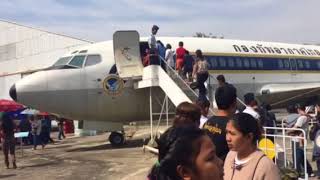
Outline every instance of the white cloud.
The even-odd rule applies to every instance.
[[[229,0],[204,0],[200,1],[186,0],[178,0],[174,1],[166,0],[161,1],[141,0],[120,0],[116,1],[108,0],[73,0],[69,1],[59,0],[43,0],[39,1],[31,0],[3,0],[0,5],[0,17],[23,24],[40,27],[47,30],[66,34],[97,41],[111,39],[113,32],[120,29],[135,29],[139,31],[142,36],[148,36],[150,32],[150,28],[152,24],[156,24],[160,26],[159,35],[166,36],[190,36],[197,32],[211,33],[217,35],[223,35],[227,38],[274,41],[293,42],[301,43],[308,42],[320,42],[320,38],[318,34],[320,26],[318,22],[318,9],[320,1],[314,0],[305,1],[291,0],[284,0],[280,1],[272,0],[243,0],[239,1]]]

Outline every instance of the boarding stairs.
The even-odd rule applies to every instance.
[[[190,100],[191,102],[195,102],[198,98],[199,95],[197,91],[194,91],[194,90],[190,88],[190,84],[183,79],[175,70],[166,63],[166,61],[161,61],[164,62],[164,67],[166,68],[167,74],[176,84]]]
[[[119,75],[123,79],[134,79],[136,83],[135,82],[134,88],[138,89],[143,88],[160,87],[168,97],[175,106],[177,106],[181,103],[186,101],[189,102],[195,102],[198,97],[198,93],[193,90],[189,87],[189,84],[185,82],[183,78],[162,59],[163,64],[162,65],[166,71],[162,69],[161,65],[152,65],[145,67],[143,67],[141,60],[139,44],[139,33],[136,31],[116,31],[113,36],[114,50],[114,54]]]
[[[168,114],[169,106],[168,99],[170,99],[173,104],[177,106],[181,103],[186,101],[191,103],[197,100],[198,94],[190,88],[188,83],[187,83],[179,76],[177,72],[166,64],[167,63],[163,64],[166,70],[165,72],[160,65],[152,65],[145,67],[143,67],[141,59],[140,37],[138,31],[118,31],[113,34],[113,47],[114,57],[118,74],[120,78],[133,82],[135,89],[147,88],[149,89],[150,111],[150,129],[151,139],[149,143],[150,146],[155,147],[153,124],[153,115],[159,115],[158,128],[161,120],[162,113],[166,111],[167,127],[169,127],[168,118]],[[152,92],[154,88],[152,87],[159,87],[163,90],[166,95],[163,102],[160,114],[153,112],[153,103],[152,101],[153,97]],[[212,108],[210,113],[213,113]],[[156,128],[156,133],[158,132]]]
[[[159,86],[165,93],[169,98],[174,105],[177,106],[181,103],[186,101],[189,102],[194,102],[197,98],[198,94],[190,88],[188,84],[173,70],[169,68],[168,68],[167,72],[164,71],[161,66],[157,65],[151,65],[149,66],[148,66],[143,69],[143,73],[142,80],[138,82],[136,88],[146,88],[150,87]]]

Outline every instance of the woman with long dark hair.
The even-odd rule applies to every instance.
[[[182,180],[186,179],[191,180],[222,180],[223,176],[222,167],[222,162],[216,155],[215,151],[215,147],[209,137],[202,130],[197,127],[193,126],[185,126],[181,127],[174,127],[169,129],[157,140],[159,151],[158,160],[152,168],[150,173],[147,178],[150,180]]]

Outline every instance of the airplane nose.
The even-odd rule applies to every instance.
[[[16,88],[15,84],[13,85],[12,86],[9,91],[9,94],[14,101],[17,101],[17,95]]]

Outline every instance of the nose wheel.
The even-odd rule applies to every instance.
[[[110,140],[111,145],[115,146],[119,146],[123,145],[125,141],[124,134],[117,132],[112,132],[109,137],[109,142]]]

